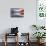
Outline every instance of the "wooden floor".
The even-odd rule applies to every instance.
[[[37,43],[32,43],[34,42],[30,43],[30,46],[37,46]],[[7,44],[9,45],[6,46],[15,46],[15,43],[11,43],[13,42]],[[4,45],[3,41],[2,44],[0,41],[0,46],[4,46]],[[45,44],[40,46],[46,46],[46,43],[43,43]]]

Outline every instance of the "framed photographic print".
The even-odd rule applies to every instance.
[[[46,0],[37,0],[36,3],[37,1],[36,7],[37,11],[36,16],[36,23],[39,25],[46,25],[45,22],[46,24]]]
[[[43,17],[44,19],[46,16],[46,0],[37,0],[37,14],[39,17],[39,18]]]
[[[10,10],[11,14],[11,17],[24,17],[24,9],[22,8],[11,8],[11,12]]]

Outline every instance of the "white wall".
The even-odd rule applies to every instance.
[[[30,35],[33,35],[31,34],[32,32],[32,31],[30,27],[32,24],[36,24],[36,0],[0,0],[0,34],[5,33],[3,32],[8,32],[9,30],[8,31],[9,28],[18,26],[19,28],[19,32],[30,32]],[[22,18],[11,18],[10,15],[10,8],[24,8],[24,17]]]

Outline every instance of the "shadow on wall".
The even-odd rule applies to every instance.
[[[29,28],[30,30],[29,35],[30,33],[30,38],[31,42],[36,42],[37,39],[33,36],[33,33],[37,31],[33,28],[32,29],[32,25],[30,25]]]
[[[11,28],[8,28],[7,30],[6,28],[2,34],[9,33],[11,32]]]
[[[12,32],[11,31],[10,32],[11,28],[10,28],[3,30],[3,31],[0,35],[0,42],[4,41],[4,34],[7,32],[8,33]]]

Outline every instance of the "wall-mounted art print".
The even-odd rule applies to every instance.
[[[22,8],[11,8],[11,17],[24,17],[24,9]]]
[[[41,25],[45,26],[46,24],[46,0],[37,0],[36,3],[36,11],[37,9],[36,14],[36,24],[40,26],[40,25],[43,26]]]
[[[46,0],[38,0],[37,3],[37,14],[40,18],[43,17],[43,18],[46,17]]]

